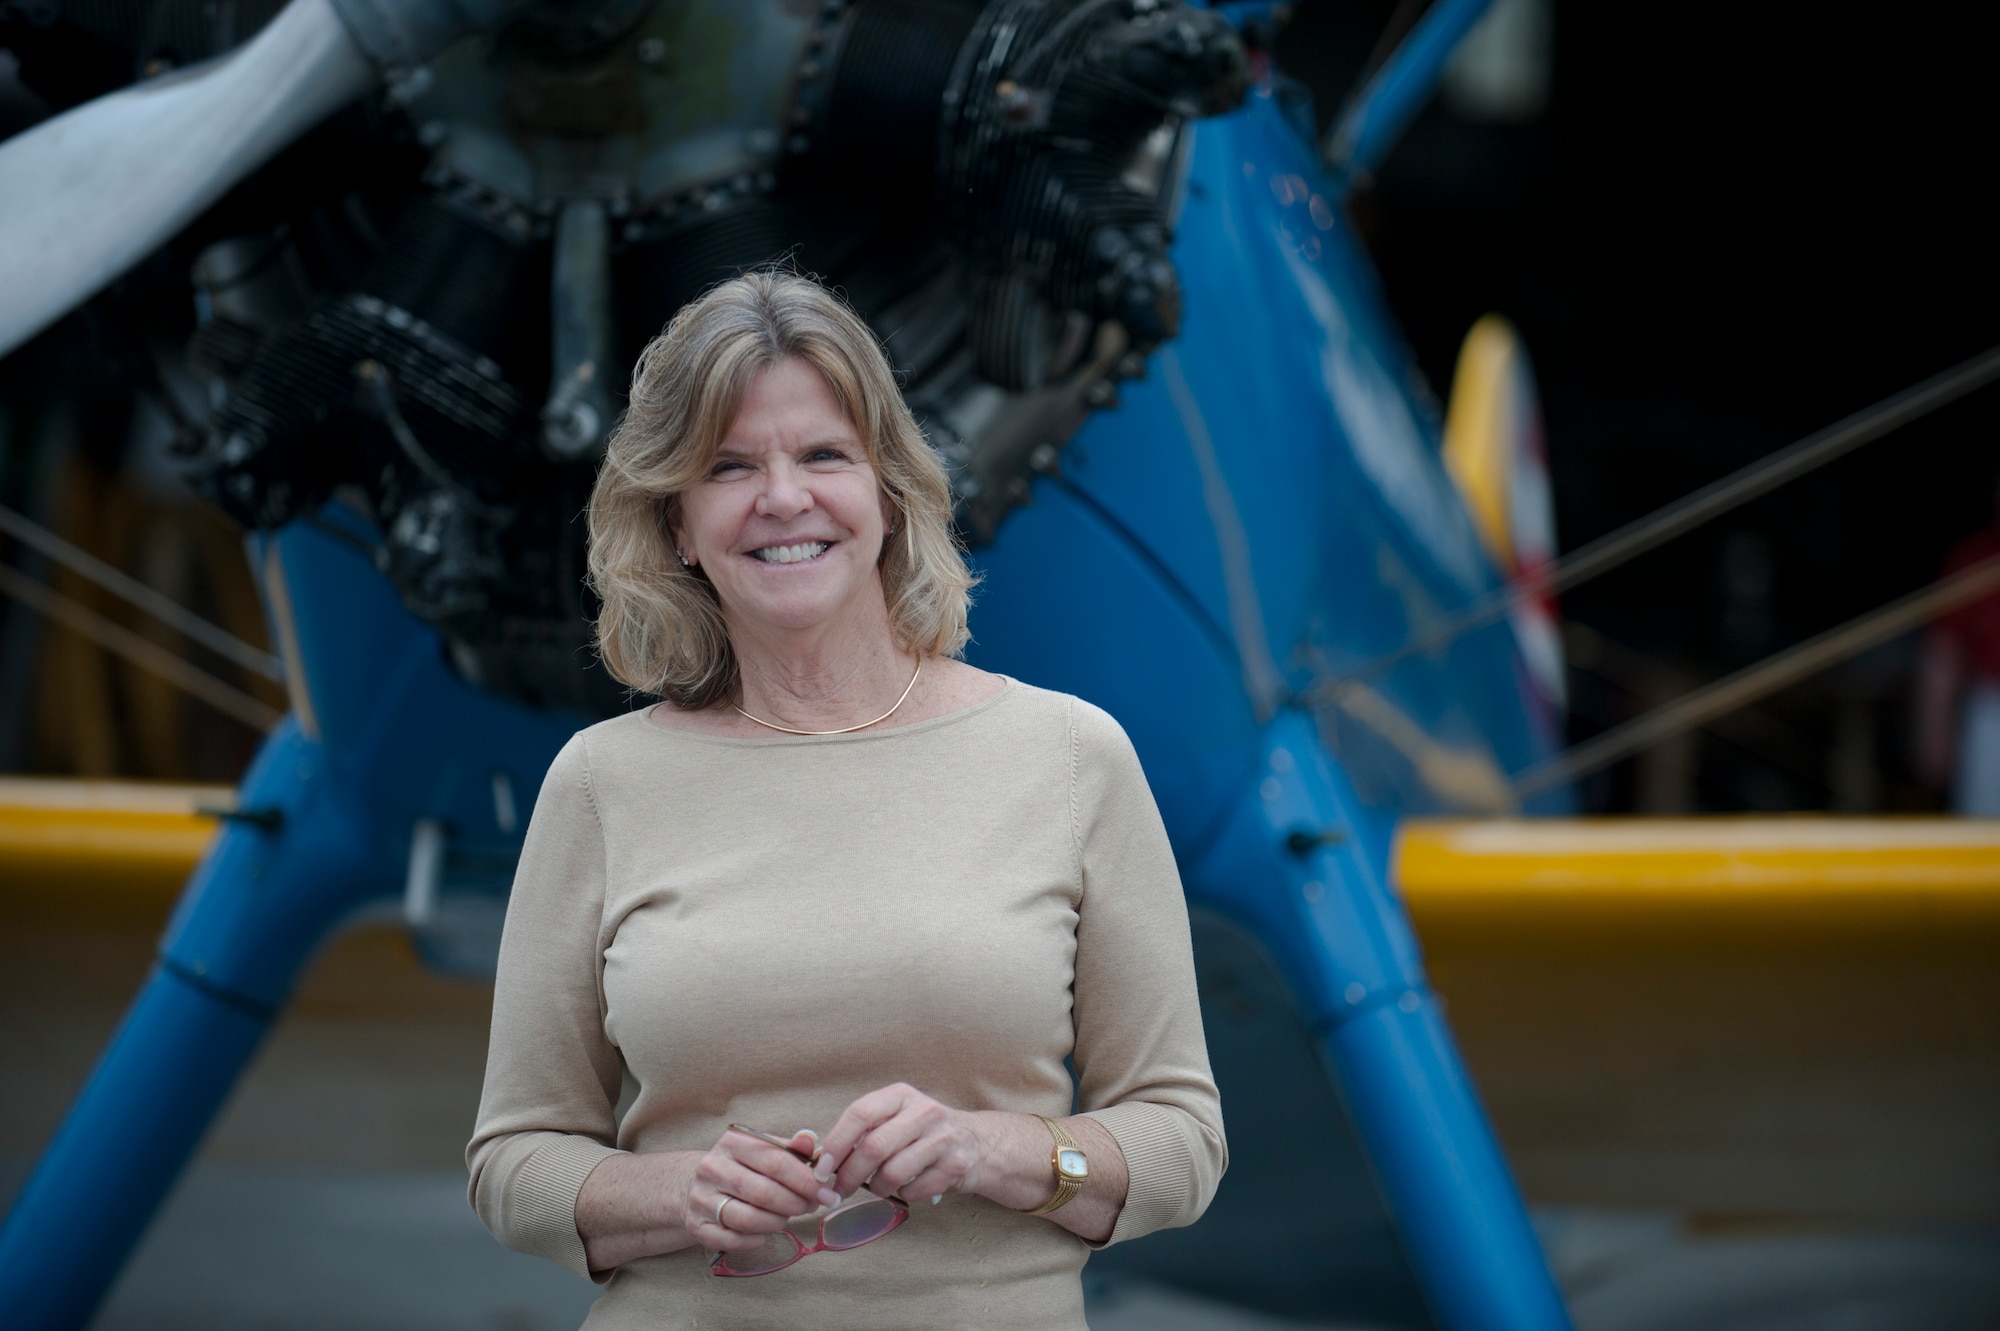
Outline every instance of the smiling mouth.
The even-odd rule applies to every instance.
[[[766,563],[777,564],[792,564],[810,561],[817,558],[830,548],[830,542],[818,541],[810,541],[798,543],[765,547],[749,552],[752,557]]]

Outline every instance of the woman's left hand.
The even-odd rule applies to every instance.
[[[899,1083],[865,1094],[850,1105],[823,1143],[819,1172],[834,1168],[833,1189],[848,1198],[866,1182],[877,1195],[896,1195],[906,1202],[951,1193],[975,1194],[1014,1210],[1027,1211],[1050,1201],[1057,1187],[1051,1164],[1051,1137],[1045,1121],[1033,1115],[994,1110],[968,1111],[951,1109],[905,1083]],[[1049,1221],[1094,1244],[1109,1240],[1125,1202],[1129,1179],[1124,1153],[1115,1138],[1094,1118],[1075,1115],[1062,1121],[1092,1163],[1087,1182],[1068,1204],[1046,1215]]]
[[[954,1192],[977,1192],[988,1146],[978,1131],[974,1115],[951,1109],[907,1084],[897,1083],[863,1095],[849,1106],[823,1143],[822,1161],[836,1164],[837,1172],[832,1187],[845,1198],[873,1179],[871,1190],[879,1195],[896,1195],[907,1202]]]

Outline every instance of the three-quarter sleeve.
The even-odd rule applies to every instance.
[[[1082,1110],[1105,1126],[1121,1148],[1130,1175],[1127,1196],[1109,1244],[1195,1222],[1210,1202],[1228,1161],[1219,1098],[1211,1073],[1199,1009],[1185,901],[1168,838],[1136,755],[1115,719],[1087,703],[1075,702],[1072,714],[1072,817],[1081,884],[1074,979],[1075,1065]]]
[[[591,1275],[575,1220],[575,1202],[588,1175],[606,1156],[617,1153],[615,1108],[621,1084],[620,1054],[606,1036],[600,999],[599,957],[606,870],[604,835],[592,799],[585,737],[578,735],[557,756],[542,784],[516,872],[499,955],[488,1058],[477,1126],[467,1149],[470,1203],[493,1234],[509,1248],[549,1258],[587,1277]]]

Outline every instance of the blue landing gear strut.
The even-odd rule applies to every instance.
[[[265,746],[241,789],[242,809],[261,818],[231,820],[197,871],[170,925],[154,969],[0,1232],[0,1301],[8,1326],[26,1329],[75,1327],[88,1320],[265,1035],[317,944],[356,906],[396,888],[394,868],[359,854],[363,841],[328,786],[324,754],[289,719]]]
[[[1432,1313],[1446,1331],[1566,1331],[1570,1324],[1509,1169],[1424,973],[1421,952],[1405,911],[1388,880],[1391,825],[1363,808],[1340,768],[1328,758],[1309,719],[1295,712],[1282,714],[1264,731],[1260,764],[1218,839],[1185,873],[1189,896],[1246,924],[1271,948],[1322,1040]]]
[[[405,612],[366,554],[367,531],[336,505],[325,521],[353,528],[350,541],[298,524],[252,546],[294,672],[295,711],[266,742],[239,791],[239,806],[188,885],[163,940],[158,962],[0,1230],[0,1325],[11,1331],[72,1331],[89,1321],[322,942],[361,907],[402,894],[418,826],[427,824],[442,847],[430,885],[433,903],[450,918],[496,921],[538,783],[562,743],[588,719],[536,713],[464,686],[447,668],[437,634]]]

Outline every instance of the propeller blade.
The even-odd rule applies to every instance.
[[[167,241],[241,179],[373,82],[375,71],[329,0],[293,0],[250,43],[224,58],[106,95],[0,143],[0,354],[5,356]]]

